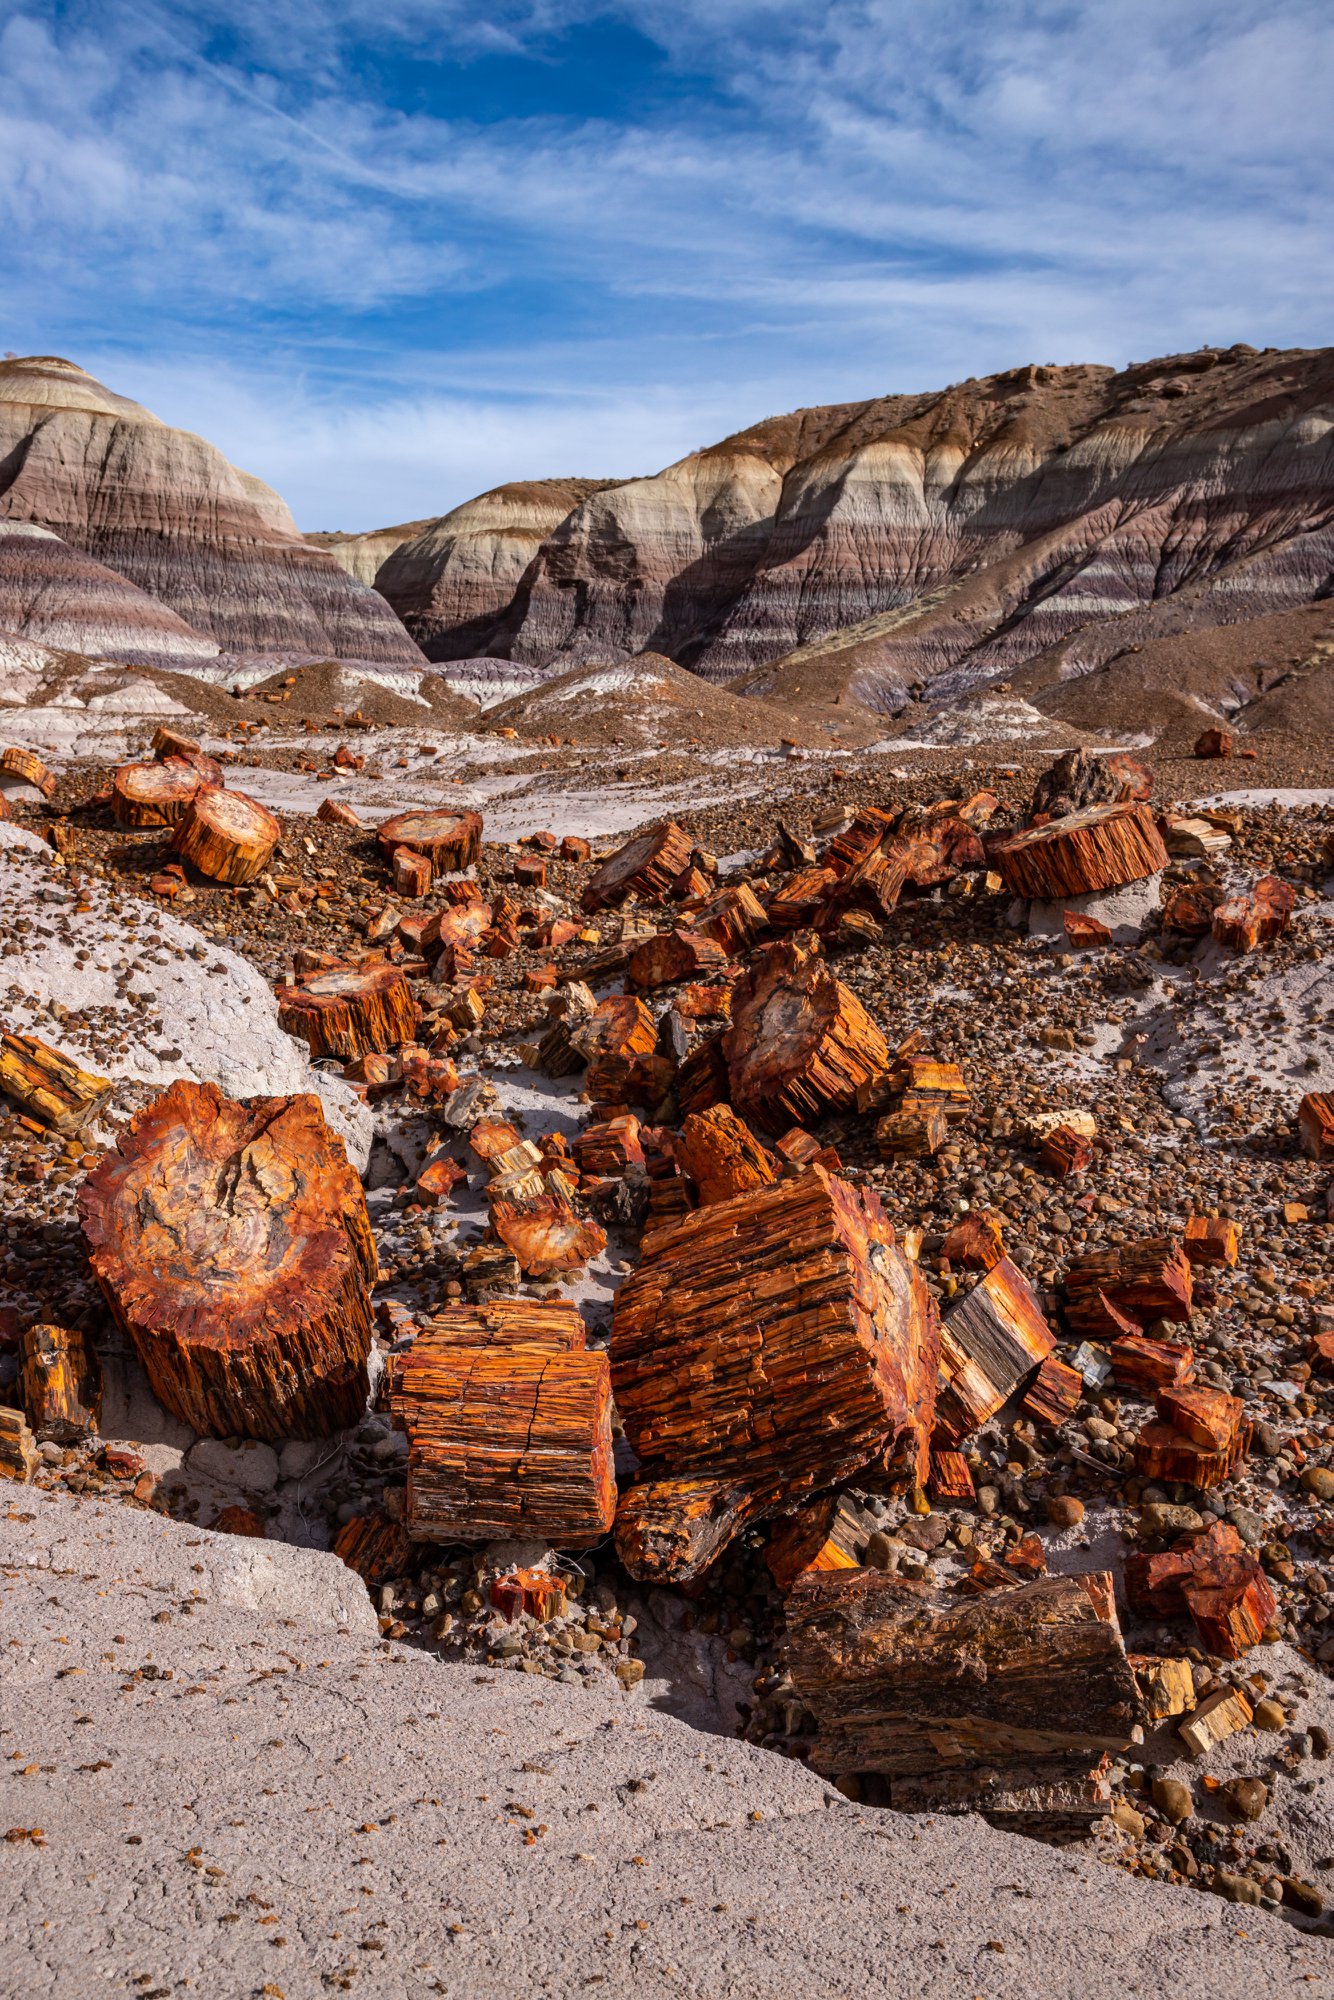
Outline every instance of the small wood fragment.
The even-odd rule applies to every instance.
[[[1253,1707],[1240,1689],[1222,1687],[1209,1694],[1177,1728],[1177,1733],[1193,1758],[1201,1758],[1231,1736],[1248,1727],[1253,1719]]]
[[[331,1550],[373,1590],[408,1573],[412,1563],[411,1543],[402,1524],[379,1510],[354,1515],[340,1528]]]
[[[102,1400],[102,1373],[97,1354],[80,1330],[39,1323],[26,1329],[19,1348],[20,1387],[25,1411],[37,1439],[67,1443],[98,1430]]]
[[[1192,1266],[1212,1266],[1235,1267],[1238,1260],[1240,1230],[1236,1222],[1226,1218],[1192,1216],[1187,1219],[1183,1239],[1183,1251]]]
[[[1080,1373],[1052,1354],[1048,1354],[1040,1365],[1024,1396],[1022,1408],[1032,1420],[1056,1427],[1065,1422],[1073,1413],[1084,1391],[1084,1384]]]
[[[395,893],[412,900],[419,899],[429,891],[432,878],[432,863],[428,856],[400,845],[391,855],[391,867]]]
[[[1259,879],[1250,892],[1221,903],[1214,909],[1211,926],[1213,937],[1220,945],[1241,952],[1247,952],[1282,935],[1288,927],[1296,895],[1293,885],[1272,875]]]
[[[63,1136],[77,1136],[92,1122],[115,1088],[111,1080],[80,1068],[74,1061],[33,1036],[15,1034],[0,1031],[0,1090],[18,1104],[26,1114]]]
[[[1334,1093],[1311,1092],[1302,1098],[1298,1112],[1298,1127],[1301,1149],[1306,1156],[1317,1161],[1334,1160]]]
[[[40,1460],[36,1440],[21,1410],[0,1404],[0,1477],[24,1483],[30,1480]]]

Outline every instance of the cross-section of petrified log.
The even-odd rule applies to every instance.
[[[176,852],[211,879],[235,886],[254,879],[266,866],[281,835],[281,824],[271,812],[244,793],[201,784],[177,826],[173,842]]]
[[[391,859],[396,848],[404,847],[429,859],[436,874],[461,870],[473,865],[479,857],[484,823],[481,815],[472,811],[423,810],[398,814],[384,821],[377,831],[377,842],[383,856]]]
[[[21,1340],[19,1358],[21,1391],[25,1411],[37,1437],[66,1443],[98,1429],[102,1398],[102,1375],[98,1356],[81,1331],[44,1323],[27,1328]]]
[[[299,982],[276,987],[280,1024],[291,1034],[305,1041],[315,1057],[335,1056],[347,1060],[371,1052],[386,1052],[414,1039],[419,1013],[407,976],[399,967],[382,962],[355,967],[347,966],[308,975]]]
[[[1213,913],[1211,926],[1214,939],[1226,947],[1242,952],[1254,949],[1258,944],[1271,941],[1287,930],[1296,894],[1292,884],[1271,875],[1259,879],[1250,892],[1218,904]]]
[[[1025,1277],[1008,1258],[1003,1258],[944,1319],[941,1332],[941,1381],[936,1410],[937,1432],[946,1443],[957,1445],[994,1415],[1017,1387],[1052,1351],[1056,1340]]]
[[[991,849],[991,858],[1010,893],[1029,898],[1052,900],[1118,887],[1152,876],[1167,866],[1168,856],[1149,804],[1123,803],[1088,808],[1024,831]]]
[[[162,762],[125,764],[115,771],[111,786],[113,814],[119,825],[145,827],[176,825],[183,817],[201,785],[200,775],[184,760],[172,759]]]
[[[828,1777],[877,1772],[888,1782],[889,1803],[900,1810],[963,1809],[1040,1818],[1054,1811],[1093,1817],[1106,1812],[1110,1801],[1097,1776],[1101,1759],[1125,1748],[1137,1716],[1137,1690],[1115,1618],[1109,1577],[1051,1576],[973,1597],[948,1597],[896,1575],[864,1570],[805,1574],[788,1600],[783,1663],[819,1726],[809,1763]]]
[[[721,1105],[685,1118],[675,1149],[677,1159],[698,1188],[701,1205],[724,1200],[775,1183],[779,1172],[772,1156],[728,1106]]]
[[[92,1119],[115,1087],[111,1080],[79,1068],[74,1062],[35,1037],[4,1032],[0,1034],[0,1090],[34,1118],[62,1135],[77,1135]]]
[[[1158,1318],[1185,1324],[1191,1317],[1193,1290],[1191,1268],[1177,1242],[1161,1237],[1079,1254],[1067,1270],[1065,1317],[1070,1330],[1084,1334],[1121,1336],[1141,1329]]]
[[[49,799],[56,789],[56,777],[36,754],[20,747],[10,746],[0,753],[0,773],[18,778],[32,786]]]
[[[78,1207],[94,1273],[118,1322],[131,1338],[159,1402],[203,1436],[316,1437],[357,1422],[365,1408],[371,1325],[367,1293],[376,1276],[375,1250],[360,1183],[313,1095],[229,1101],[216,1086],[176,1082],[141,1112],[83,1184]]]
[[[634,836],[596,870],[581,896],[581,908],[591,914],[606,908],[618,907],[631,893],[645,900],[662,900],[673,882],[689,864],[693,845],[690,836],[674,822],[667,821]]]
[[[574,1304],[505,1299],[483,1307],[451,1309],[425,1325],[411,1349],[389,1361],[388,1408],[410,1442],[405,1517],[412,1538],[434,1542],[534,1536],[561,1546],[586,1546],[606,1534],[615,1512],[610,1381],[606,1355],[586,1352],[583,1323]]]
[[[740,1113],[779,1136],[793,1124],[813,1123],[828,1111],[854,1105],[858,1089],[889,1066],[889,1049],[883,1035],[853,992],[834,977],[823,958],[787,939],[772,943],[738,979],[733,991],[732,1022],[721,1044],[728,1063],[731,1101]]]
[[[1298,1112],[1298,1129],[1302,1151],[1317,1162],[1334,1158],[1334,1093],[1311,1092],[1302,1098]]]
[[[646,939],[631,955],[627,969],[628,982],[638,991],[653,991],[669,984],[717,975],[728,969],[727,953],[715,938],[700,931],[678,929]]]
[[[914,1479],[924,1480],[934,1400],[939,1336],[935,1312],[920,1275],[897,1248],[879,1201],[815,1167],[788,1181],[700,1209],[645,1236],[641,1264],[617,1294],[611,1353],[617,1405],[642,1469],[618,1516],[617,1546],[632,1574],[686,1580],[702,1571],[744,1520],[783,1510],[904,1447]]]

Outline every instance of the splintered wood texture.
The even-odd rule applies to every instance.
[[[727,955],[739,955],[754,945],[765,928],[767,921],[765,909],[749,884],[742,883],[721,890],[691,913],[692,927],[716,940]]]
[[[1298,1128],[1302,1151],[1317,1162],[1334,1158],[1334,1093],[1322,1093],[1312,1092],[1302,1098],[1298,1113]]]
[[[627,970],[628,981],[637,991],[652,991],[667,985],[721,973],[728,965],[726,950],[715,938],[701,931],[678,929],[646,939],[631,955]]]
[[[797,871],[782,879],[770,895],[765,909],[766,921],[772,929],[780,931],[797,930],[810,925],[825,904],[829,894],[839,878],[831,867],[808,867]]]
[[[573,1157],[581,1173],[590,1176],[623,1175],[632,1167],[643,1167],[644,1155],[640,1140],[640,1121],[633,1114],[590,1125],[570,1143]]]
[[[204,875],[225,884],[238,885],[252,881],[267,865],[281,834],[281,824],[271,812],[244,793],[210,785],[200,785],[179,822],[172,842],[176,852]]]
[[[639,1486],[628,1492],[617,1545],[634,1574],[686,1578],[697,1573],[745,1518],[787,1507],[905,1446],[924,1480],[938,1364],[938,1322],[923,1279],[898,1249],[878,1200],[814,1166],[790,1180],[702,1208],[645,1236],[641,1263],[616,1296],[611,1354],[618,1409],[642,1467]]]
[[[1140,1334],[1131,1334],[1110,1343],[1109,1354],[1115,1383],[1147,1397],[1157,1390],[1188,1381],[1193,1371],[1194,1351],[1190,1344],[1152,1340]]]
[[[19,778],[41,792],[48,799],[54,794],[56,787],[56,778],[37,755],[20,747],[11,746],[0,753],[0,772]]]
[[[331,1550],[371,1588],[377,1588],[392,1579],[405,1575],[411,1567],[412,1555],[410,1540],[402,1524],[379,1511],[353,1516],[340,1528]]]
[[[1124,1334],[1137,1331],[1158,1318],[1182,1324],[1190,1320],[1192,1304],[1192,1270],[1179,1244],[1171,1238],[1157,1238],[1080,1254],[1071,1262],[1066,1279],[1065,1318],[1070,1330],[1084,1334]]]
[[[444,1307],[422,1321],[432,1353],[449,1345],[502,1350],[515,1347],[530,1347],[545,1353],[584,1351],[586,1344],[586,1325],[575,1302],[562,1299],[546,1301],[503,1297],[477,1304]],[[411,1349],[403,1355],[389,1357],[389,1386],[394,1391],[404,1371],[412,1374]]]
[[[396,848],[404,847],[427,858],[437,873],[447,873],[464,869],[474,864],[479,857],[484,823],[481,814],[469,811],[424,810],[398,814],[383,822],[377,831],[377,843],[383,856],[391,860]]]
[[[491,1228],[498,1240],[513,1253],[526,1277],[541,1278],[578,1270],[606,1247],[606,1232],[596,1223],[577,1214],[569,1199],[569,1183],[560,1172],[541,1173],[523,1169],[494,1179],[486,1190]]]
[[[689,867],[693,846],[691,837],[673,821],[667,821],[632,837],[596,870],[581,896],[581,908],[591,914],[608,907],[618,907],[631,893],[647,901],[662,900],[673,882]]]
[[[891,1805],[904,1810],[1018,1807],[1055,1786],[1090,1787],[1101,1758],[1125,1748],[1136,1717],[1137,1690],[1111,1606],[1110,1577],[1049,1576],[975,1597],[944,1597],[924,1584],[871,1570],[803,1575],[789,1599],[782,1661],[819,1726],[809,1763],[826,1776],[878,1771],[889,1780]]]
[[[142,1110],[83,1184],[78,1208],[95,1275],[113,1313],[135,1346],[157,1400],[201,1435],[314,1438],[356,1423],[365,1410],[371,1322],[367,1292],[377,1275],[376,1256],[361,1185],[313,1095],[229,1101],[216,1086],[180,1081]]]
[[[98,1429],[102,1398],[102,1374],[98,1355],[79,1330],[44,1324],[29,1327],[22,1337],[19,1356],[21,1393],[25,1411],[36,1437],[65,1443]]]
[[[1187,1219],[1183,1241],[1184,1253],[1191,1264],[1198,1266],[1218,1265],[1234,1267],[1238,1259],[1240,1232],[1238,1223],[1229,1219],[1192,1216]],[[1331,1137],[1334,1138],[1334,1114],[1331,1118]]]
[[[1209,1653],[1234,1660],[1254,1646],[1277,1614],[1276,1598],[1257,1559],[1243,1548],[1234,1528],[1217,1521],[1208,1531],[1179,1541],[1171,1550],[1158,1554],[1137,1553],[1127,1559],[1125,1575],[1127,1594],[1133,1607],[1146,1617],[1191,1616]]]
[[[1250,892],[1219,904],[1212,913],[1212,935],[1223,946],[1243,952],[1253,949],[1259,944],[1273,940],[1287,930],[1296,895],[1293,885],[1271,875],[1260,879]]]
[[[359,967],[339,967],[304,977],[300,982],[276,987],[280,1025],[291,1034],[306,1042],[313,1057],[337,1057],[347,1060],[372,1052],[388,1052],[413,1039],[420,1015],[405,971],[391,964],[372,964]]]
[[[1218,1389],[1196,1386],[1161,1391],[1157,1400],[1161,1421],[1144,1426],[1135,1442],[1135,1470],[1148,1479],[1181,1481],[1209,1491],[1227,1480],[1250,1449],[1251,1429],[1241,1401]]]
[[[111,1080],[79,1068],[73,1061],[35,1037],[0,1032],[0,1090],[30,1116],[62,1135],[76,1135],[88,1124],[115,1088]]]
[[[701,1205],[725,1200],[742,1193],[774,1184],[779,1173],[771,1155],[728,1106],[722,1105],[686,1117],[675,1150],[678,1161],[697,1186]]]
[[[1083,1381],[1078,1371],[1059,1360],[1053,1353],[1043,1360],[1025,1394],[1022,1406],[1026,1414],[1033,1419],[1054,1427],[1063,1423],[1072,1415],[1083,1393]]]
[[[615,1511],[610,1379],[607,1357],[563,1340],[573,1306],[556,1309],[505,1300],[505,1332],[484,1345],[468,1346],[451,1331],[440,1337],[432,1325],[390,1366],[390,1412],[410,1440],[405,1517],[412,1539],[441,1542],[512,1537],[539,1538],[563,1547],[588,1546],[609,1531]],[[550,1322],[525,1340],[519,1327],[526,1307]]]
[[[1024,1275],[1008,1258],[1003,1258],[944,1319],[941,1331],[941,1381],[935,1413],[939,1436],[955,1446],[993,1416],[1024,1379],[1052,1352],[1056,1340]]]
[[[1119,803],[1087,808],[1025,831],[991,849],[991,857],[1007,889],[1014,894],[1043,901],[1119,887],[1152,876],[1166,867],[1169,859],[1150,805],[1142,803]]]
[[[201,775],[182,759],[174,758],[163,762],[133,763],[119,767],[114,774],[111,787],[113,815],[119,824],[134,827],[174,826],[181,820],[200,787]]]
[[[813,1123],[829,1111],[855,1105],[858,1088],[888,1067],[889,1051],[884,1036],[854,994],[834,977],[824,959],[790,941],[782,940],[770,945],[738,979],[733,991],[732,1024],[722,1038],[728,1064],[731,1102],[742,1114],[778,1137],[794,1123]]]
[[[22,1482],[30,1480],[40,1460],[35,1438],[22,1412],[15,1408],[0,1405],[0,1477]]]

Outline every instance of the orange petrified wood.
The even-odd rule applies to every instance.
[[[798,1176],[666,1222],[645,1238],[642,1262],[617,1294],[611,1352],[617,1405],[642,1468],[617,1513],[617,1548],[632,1575],[685,1581],[702,1571],[745,1521],[788,1510],[864,1468],[906,1453],[912,1483],[925,1483],[939,1341],[935,1309],[920,1274],[899,1251],[878,1200],[814,1166]]]
[[[113,815],[120,826],[153,827],[175,825],[181,820],[203,782],[199,774],[185,759],[173,758],[160,762],[127,764],[118,768],[113,775],[111,804]]]
[[[732,1022],[721,1043],[728,1067],[731,1101],[740,1113],[779,1137],[794,1124],[814,1123],[824,1112],[855,1105],[858,1089],[889,1067],[889,1051],[884,1036],[851,990],[834,977],[823,958],[787,939],[768,946],[738,979],[733,989]]]
[[[1234,1268],[1238,1259],[1240,1230],[1236,1221],[1225,1218],[1191,1216],[1187,1219],[1183,1240],[1184,1253],[1193,1266],[1221,1265]]]
[[[483,828],[482,815],[472,811],[423,810],[398,814],[383,822],[377,831],[377,843],[383,856],[391,861],[396,848],[403,847],[428,859],[437,874],[465,869],[477,861],[480,851]]]
[[[1056,1340],[1022,1271],[1004,1257],[944,1319],[941,1332],[941,1379],[936,1408],[937,1435],[948,1445],[957,1445],[994,1415],[1023,1380],[1052,1352]]]
[[[1296,895],[1293,885],[1271,875],[1258,880],[1251,891],[1216,905],[1212,919],[1212,933],[1215,940],[1226,947],[1244,952],[1254,949],[1258,944],[1271,941],[1287,930]]]
[[[1317,1162],[1334,1158],[1334,1093],[1311,1092],[1302,1098],[1298,1113],[1298,1128],[1302,1151]]]
[[[1139,1331],[1154,1320],[1164,1319],[1181,1324],[1190,1321],[1193,1292],[1192,1269],[1175,1239],[1155,1238],[1079,1254],[1067,1270],[1065,1317],[1070,1330],[1081,1334],[1122,1336]]]
[[[313,1057],[334,1056],[349,1060],[370,1052],[387,1052],[413,1040],[420,1015],[406,973],[399,967],[385,963],[372,963],[360,966],[339,966],[275,988],[281,1026],[289,1033],[306,1042]]]
[[[215,1086],[177,1082],[139,1113],[84,1182],[78,1208],[95,1275],[115,1318],[134,1344],[154,1393],[167,1409],[202,1435],[313,1439],[357,1422],[365,1409],[371,1324],[367,1292],[378,1270],[361,1184],[313,1095],[231,1101]]]
[[[600,1540],[611,1526],[615,1507],[609,1368],[606,1355],[586,1351],[583,1321],[574,1303],[502,1299],[485,1306],[449,1308],[426,1322],[412,1347],[389,1361],[388,1408],[409,1442],[405,1519],[413,1540],[440,1541],[532,1537],[563,1547],[583,1547]]]
[[[580,907],[589,914],[618,906],[633,894],[645,900],[662,901],[672,884],[689,865],[693,847],[691,837],[673,821],[666,821],[632,837],[596,870],[582,894]]]
[[[698,1188],[701,1205],[728,1199],[738,1194],[773,1184],[779,1177],[773,1157],[729,1107],[722,1104],[686,1118],[675,1147],[676,1158]]]
[[[1012,894],[1042,900],[1053,900],[1119,887],[1152,876],[1168,866],[1168,856],[1150,804],[1127,802],[1086,808],[1022,832],[991,849],[992,860]]]
[[[199,786],[176,827],[173,843],[176,852],[208,878],[230,885],[240,885],[255,879],[265,868],[281,835],[281,824],[271,812],[244,793],[206,784]]]
[[[37,1438],[67,1442],[98,1429],[102,1396],[101,1366],[95,1350],[80,1331],[49,1324],[29,1326],[19,1343],[20,1383],[24,1410]]]

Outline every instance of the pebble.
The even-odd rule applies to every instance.
[[[1242,1776],[1227,1781],[1222,1788],[1221,1796],[1235,1816],[1243,1820],[1254,1821],[1260,1818],[1269,1800],[1269,1788],[1263,1780],[1252,1776]]]
[[[1303,1489],[1314,1498],[1325,1501],[1334,1500],[1334,1469],[1323,1466],[1309,1466],[1302,1472],[1300,1483]]]
[[[1154,1804],[1163,1817],[1172,1825],[1180,1825],[1193,1815],[1193,1802],[1189,1787],[1179,1780],[1156,1775],[1151,1782],[1151,1796]]]
[[[1069,1528],[1079,1525],[1083,1520],[1085,1511],[1084,1503],[1074,1495],[1051,1496],[1047,1501],[1045,1510],[1049,1521],[1054,1525],[1061,1528]]]
[[[1253,1712],[1254,1727],[1263,1731],[1275,1731],[1283,1728],[1289,1718],[1280,1702],[1271,1697],[1265,1697],[1255,1704]]]

